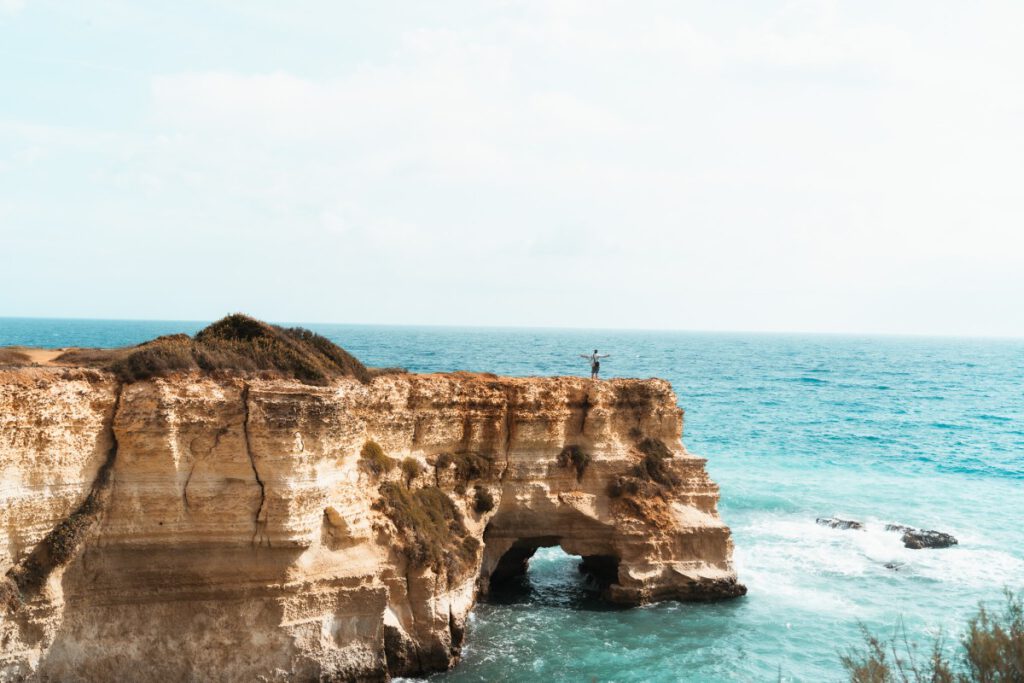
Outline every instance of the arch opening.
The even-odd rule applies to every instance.
[[[572,555],[563,548],[559,537],[542,536],[517,539],[500,558],[488,578],[487,592],[489,601],[500,603],[537,602],[581,608],[607,606],[604,599],[608,587],[617,582],[619,559],[612,555]]]

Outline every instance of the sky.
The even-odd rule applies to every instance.
[[[277,321],[1024,336],[1024,2],[827,2],[538,1],[534,2],[181,2],[0,0],[0,315],[209,320],[235,310]]]

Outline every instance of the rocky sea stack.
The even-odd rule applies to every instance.
[[[368,369],[340,348],[312,332],[275,327],[243,316],[230,316],[192,337],[177,334],[129,349],[68,351],[51,364],[0,369],[0,680],[378,680],[445,669],[457,663],[469,610],[492,584],[522,573],[536,548],[557,545],[581,558],[611,602],[631,606],[662,599],[711,600],[745,594],[733,570],[731,534],[717,514],[718,491],[699,459],[681,446],[682,414],[669,383],[657,379],[596,381],[570,377],[507,378],[484,374],[416,374]]]

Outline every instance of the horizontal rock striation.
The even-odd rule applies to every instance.
[[[592,381],[574,378],[509,378],[461,373],[446,375],[387,374],[365,381],[340,377],[317,387],[289,379],[247,379],[190,373],[127,383],[102,370],[36,367],[0,372],[0,681],[375,680],[448,668],[458,660],[468,613],[479,593],[522,571],[535,548],[556,545],[583,558],[582,567],[602,582],[606,599],[629,606],[662,599],[705,600],[744,594],[731,565],[731,535],[716,513],[718,490],[705,473],[704,463],[681,446],[682,412],[668,383],[658,380]]]

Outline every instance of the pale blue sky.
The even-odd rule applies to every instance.
[[[1024,335],[1024,2],[293,2],[171,3],[0,1],[0,315],[208,319],[239,309],[272,320],[384,323]]]

